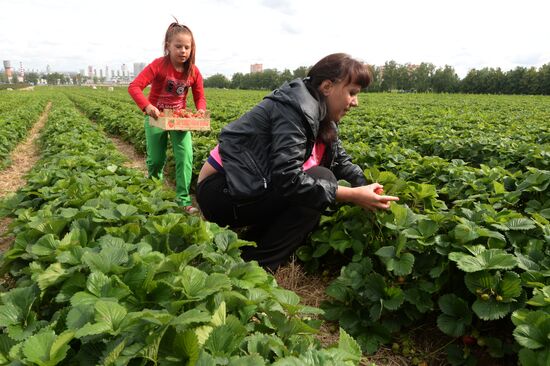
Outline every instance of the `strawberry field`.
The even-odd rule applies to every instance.
[[[341,123],[340,134],[347,150],[371,180],[383,184],[385,193],[401,197],[388,212],[369,213],[352,206],[334,205],[297,255],[311,274],[328,274],[327,299],[319,308],[304,306],[296,294],[280,287],[270,273],[239,258],[239,248],[246,244],[232,231],[181,213],[173,202],[175,192],[124,165],[124,160],[107,136],[114,135],[133,145],[138,152],[145,153],[143,117],[124,89],[37,88],[32,92],[0,92],[0,169],[10,165],[10,153],[51,102],[46,125],[39,138],[41,159],[28,174],[26,186],[0,200],[0,217],[13,220],[2,236],[11,244],[2,255],[0,267],[3,278],[0,299],[0,364],[27,365],[144,365],[148,364],[249,365],[358,365],[365,356],[394,343],[396,352],[404,353],[398,336],[419,325],[432,321],[446,342],[447,364],[472,366],[490,358],[496,364],[549,365],[550,353],[550,97],[524,96],[400,94],[360,94],[360,106],[349,113]],[[206,89],[212,130],[193,134],[195,177],[222,127],[255,105],[267,92]],[[338,342],[326,347],[314,337],[322,321],[335,322],[340,329]],[[426,364],[422,356],[408,358],[410,364]]]

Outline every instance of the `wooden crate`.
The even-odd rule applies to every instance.
[[[206,111],[203,118],[193,118],[173,117],[173,111],[166,109],[164,112],[164,116],[160,117],[157,119],[149,118],[149,124],[152,126],[158,127],[165,130],[200,131],[206,131],[210,130],[210,112]]]

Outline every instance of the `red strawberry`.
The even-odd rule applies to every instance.
[[[376,188],[374,191],[374,193],[376,193],[378,195],[383,195],[384,193],[384,192],[383,188],[379,187],[380,188]]]

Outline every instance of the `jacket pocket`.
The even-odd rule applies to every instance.
[[[239,202],[244,202],[255,199],[265,193],[269,188],[270,179],[263,173],[250,151],[243,151],[240,155],[239,153],[240,159],[233,159],[230,164],[224,164],[227,183],[230,195],[233,199]]]
[[[264,189],[267,189],[268,180],[267,179],[262,171],[261,171],[256,162],[249,151],[244,151],[245,156],[247,157],[249,166],[250,166],[255,173],[257,177],[260,181],[263,186]]]

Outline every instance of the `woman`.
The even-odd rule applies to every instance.
[[[274,91],[243,116],[222,129],[218,145],[211,152],[198,177],[197,200],[205,218],[220,225],[234,228],[250,226],[247,239],[256,241],[258,247],[244,247],[242,255],[245,260],[257,260],[259,264],[273,271],[283,264],[316,226],[323,211],[336,201],[353,203],[369,210],[388,209],[391,201],[398,201],[397,197],[375,194],[382,187],[379,183],[368,184],[360,167],[354,164],[344,150],[337,134],[337,125],[347,112],[358,105],[358,93],[373,80],[368,66],[341,52],[324,57],[313,66],[304,80],[296,79]],[[352,187],[338,186],[339,179],[347,180]]]

